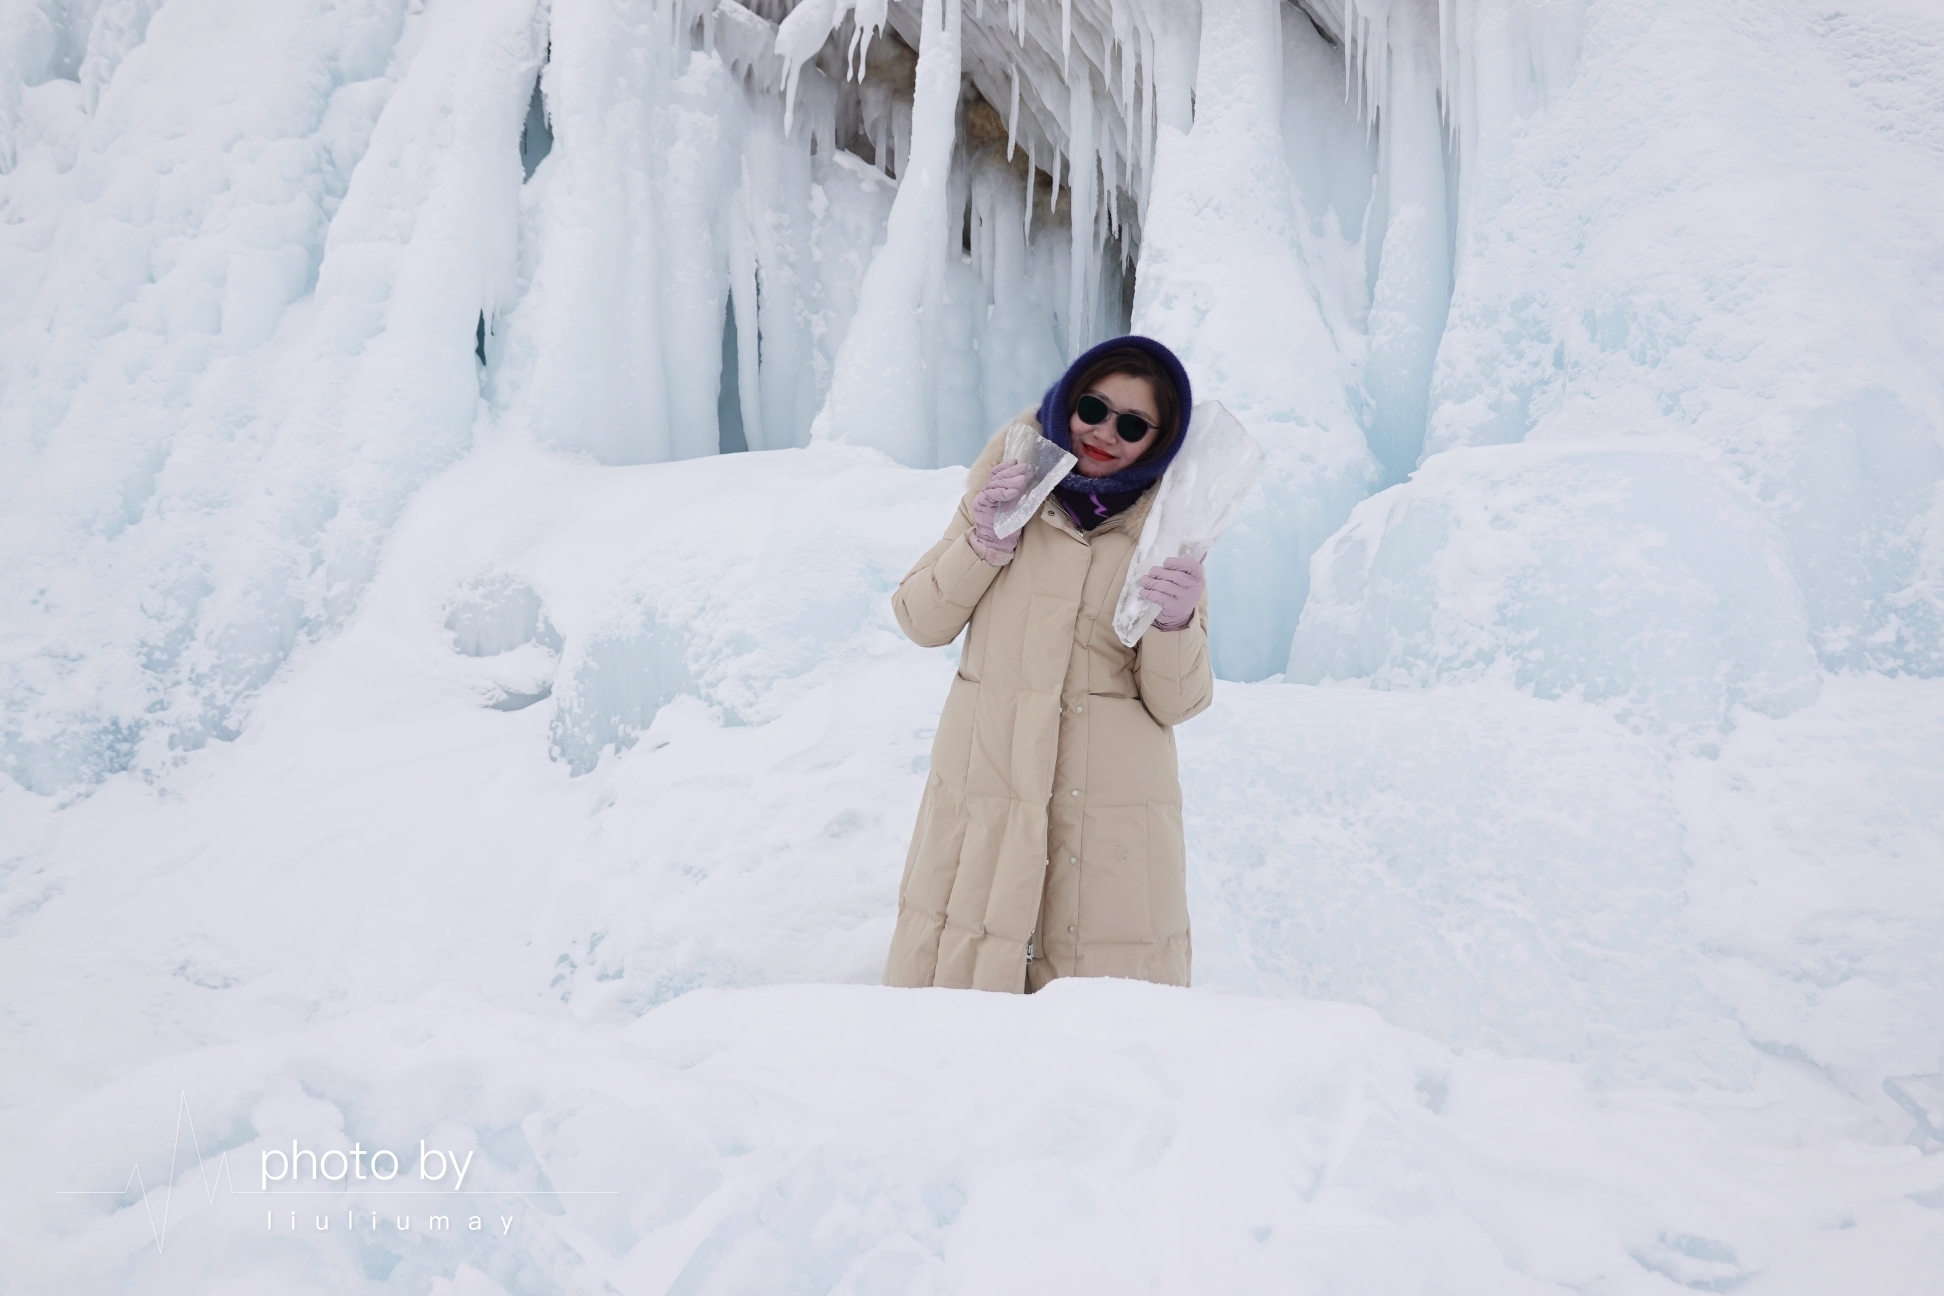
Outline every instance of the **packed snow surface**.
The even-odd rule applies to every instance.
[[[1365,1292],[1934,1296],[1944,1288],[1944,211],[1944,18],[1925,0],[1814,6],[1794,0],[636,0],[0,0],[0,1237],[0,1289],[41,1292]],[[1031,998],[878,987],[905,847],[956,650],[920,650],[897,633],[887,596],[950,515],[971,457],[1083,347],[1132,326],[1166,341],[1267,452],[1262,478],[1209,558],[1218,696],[1180,732],[1196,986],[1069,980]]]
[[[1612,709],[1482,682],[1427,692],[1223,683],[1214,709],[1181,731],[1198,989],[1085,981],[1030,998],[878,989],[898,874],[952,660],[897,635],[886,594],[952,508],[961,471],[916,472],[852,450],[798,450],[611,469],[513,440],[482,446],[414,498],[357,618],[264,691],[248,728],[152,787],[121,777],[68,807],[14,786],[0,792],[8,832],[6,1162],[7,1270],[22,1289],[525,1291],[989,1291],[1055,1278],[1081,1291],[1669,1291],[1922,1291],[1944,1202],[1944,1160],[1883,1083],[1938,1071],[1944,916],[1944,682],[1830,675],[1815,702],[1780,720],[1745,710],[1705,754],[1629,728]],[[476,1157],[467,1196],[385,1196],[376,1182],[286,1200],[258,1198],[265,1152],[393,1149],[415,1175],[418,1143]]]

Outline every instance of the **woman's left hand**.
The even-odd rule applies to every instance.
[[[1176,557],[1166,559],[1162,565],[1151,568],[1140,580],[1143,597],[1159,606],[1161,610],[1152,623],[1154,628],[1166,631],[1184,629],[1192,618],[1205,586],[1205,575],[1202,565],[1194,558]]]

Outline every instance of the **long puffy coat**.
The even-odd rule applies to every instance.
[[[1191,957],[1180,790],[1172,727],[1203,711],[1213,698],[1205,595],[1188,627],[1170,633],[1151,628],[1132,650],[1120,644],[1111,620],[1155,488],[1090,532],[1082,532],[1050,498],[1025,526],[1009,566],[987,565],[969,546],[973,501],[1005,449],[1003,428],[971,468],[965,493],[943,537],[919,559],[894,593],[894,611],[905,634],[922,646],[943,646],[970,626],[934,739],[929,775],[900,886],[898,915],[884,983],[1030,992],[1061,975],[1119,976],[1186,986]]]

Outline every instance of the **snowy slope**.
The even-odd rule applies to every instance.
[[[1922,0],[1826,6],[1650,0],[1074,0],[240,4],[230,0],[0,0],[0,1150],[0,1289],[28,1291],[1109,1291],[1933,1293],[1944,1278],[1944,226],[1944,20]],[[953,657],[903,640],[886,596],[945,520],[975,449],[1082,345],[1132,324],[1165,339],[1270,450],[1265,485],[1212,558],[1218,701],[1181,733],[1197,987],[1065,983],[1029,1000],[877,988],[906,843]],[[280,1149],[419,1148],[475,1154],[466,1194],[333,1186],[260,1209],[264,1155]]]
[[[11,1223],[47,1229],[51,1239],[11,1262],[23,1288],[214,1291],[817,1291],[916,1293],[960,1290],[1418,1292],[1926,1291],[1900,1281],[1935,1259],[1936,1161],[1822,1128],[1804,1148],[1752,1147],[1743,1132],[1756,1109],[1771,1121],[1813,1121],[1819,1102],[1788,1082],[1739,1099],[1682,1102],[1657,1091],[1590,1094],[1564,1068],[1456,1055],[1358,1008],[1201,994],[1105,981],[1072,983],[1026,1001],[951,991],[917,998],[871,987],[803,986],[695,993],[619,1031],[455,992],[352,1014],[314,1028],[176,1055],[68,1108],[39,1141],[90,1182],[123,1179],[132,1152],[163,1165],[177,1120],[172,1091],[188,1084],[204,1099],[195,1123],[214,1180],[217,1148],[246,1192],[261,1183],[256,1129],[312,1147],[405,1148],[409,1182],[420,1142],[465,1156],[482,1196],[386,1196],[366,1186],[320,1198],[211,1198],[193,1171],[177,1189],[160,1255],[141,1209],[87,1222],[82,1208],[21,1201]],[[434,1231],[427,1210],[451,1211],[452,1229]]]
[[[1882,1082],[1937,1070],[1940,971],[1944,690],[1926,682],[1831,676],[1818,703],[1780,722],[1745,714],[1711,757],[1625,730],[1608,711],[1485,686],[1420,693],[1224,684],[1214,710],[1182,732],[1200,990],[1100,984],[1010,1009],[979,996],[779,983],[875,982],[948,660],[897,636],[884,593],[947,510],[960,480],[841,451],[790,451],[611,470],[514,443],[479,449],[409,506],[359,617],[266,691],[247,731],[154,789],[121,779],[65,809],[15,786],[0,793],[12,846],[3,962],[12,1038],[1,1129],[10,1162],[49,1168],[9,1190],[10,1267],[27,1289],[81,1271],[102,1289],[425,1288],[463,1262],[513,1291],[567,1289],[773,1291],[786,1275],[845,1290],[989,1290],[1046,1270],[1093,1290],[1194,1290],[1204,1274],[1243,1290],[1334,1289],[1361,1273],[1372,1291],[1665,1290],[1656,1274],[1777,1292],[1904,1291],[1944,1197],[1944,1171]],[[417,1146],[478,1147],[484,1201],[521,1222],[490,1245],[397,1230],[428,1198],[356,1197],[387,1234],[319,1236],[310,1210],[295,1241],[213,1179],[218,1155],[246,1179],[273,1146]],[[175,1196],[52,1197],[48,1191],[167,1182],[173,1148]],[[610,748],[579,778],[570,753],[604,736]],[[548,1197],[543,1186],[619,1192],[620,1199]],[[572,716],[633,717],[594,733]]]

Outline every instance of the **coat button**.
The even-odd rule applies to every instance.
[[[1077,857],[1070,857],[1069,862],[1071,864],[1077,864]]]
[[[1083,706],[1076,705],[1074,709],[1076,714],[1083,712]]]
[[[1067,929],[1069,933],[1075,932],[1075,927],[1070,925]]]
[[[1078,789],[1076,789],[1071,791],[1070,795],[1077,797],[1080,794]]]

